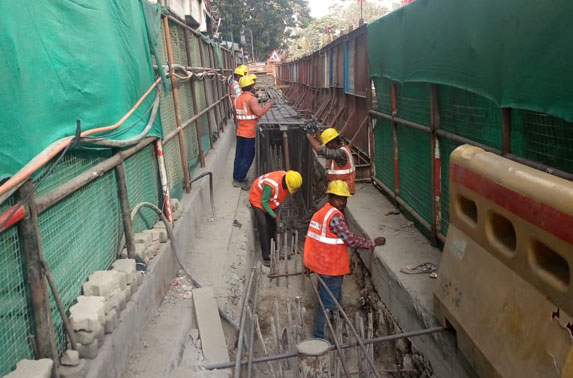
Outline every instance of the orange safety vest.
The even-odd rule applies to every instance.
[[[354,195],[355,189],[355,178],[356,176],[354,160],[350,148],[347,146],[339,147],[346,153],[347,157],[347,163],[343,166],[339,166],[334,159],[328,160],[327,163],[327,178],[329,182],[335,180],[341,180],[345,181],[348,185],[350,193]]]
[[[250,92],[243,92],[240,96],[235,99],[235,107],[236,117],[238,121],[237,131],[236,135],[241,137],[248,138],[256,138],[256,126],[258,121],[258,117],[252,112],[248,104],[249,100],[255,96]]]
[[[349,255],[348,248],[344,241],[331,231],[329,226],[332,218],[336,215],[344,216],[343,213],[327,202],[321,209],[314,214],[310,222],[305,242],[303,260],[305,266],[309,269],[319,274],[334,276],[344,275],[350,273]]]
[[[259,208],[264,209],[261,202],[264,185],[266,184],[272,187],[272,193],[269,205],[274,211],[282,203],[289,193],[288,189],[283,189],[282,184],[283,177],[286,175],[286,171],[275,171],[259,177],[254,181],[250,190],[250,194],[249,198],[252,205]]]

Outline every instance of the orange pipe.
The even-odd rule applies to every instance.
[[[67,147],[72,141],[73,137],[65,137],[56,142],[56,145],[53,144],[37,156],[0,187],[0,197],[16,188],[31,176],[35,172],[46,164],[59,153]],[[134,112],[160,82],[162,78],[158,78],[127,113],[116,123],[109,126],[105,126],[85,131],[86,132],[81,133],[81,137],[87,136],[116,129],[122,125]]]

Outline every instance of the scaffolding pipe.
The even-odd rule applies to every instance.
[[[384,336],[362,341],[365,345],[381,343],[393,341],[400,339],[423,336],[448,330],[443,327],[433,327],[427,329],[402,333],[398,334]],[[298,352],[292,351],[279,354],[257,357],[252,359],[252,363],[260,363],[281,360],[296,357]],[[233,367],[235,363],[221,363],[217,364],[213,364],[205,366],[204,369],[209,370],[223,369]],[[352,343],[350,344],[340,344],[340,348],[344,349],[354,348],[360,345],[357,343]],[[240,361],[243,366],[248,363],[247,359]],[[335,349],[335,346],[331,346],[330,350]]]

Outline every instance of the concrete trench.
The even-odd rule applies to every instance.
[[[242,295],[251,267],[260,262],[260,253],[247,193],[231,186],[230,181],[234,152],[232,131],[222,135],[220,147],[216,149],[210,169],[218,169],[215,194],[218,217],[209,221],[206,192],[202,191],[199,200],[203,209],[199,211],[188,201],[186,210],[189,214],[178,227],[190,229],[181,248],[186,251],[185,263],[203,284],[213,287],[218,302],[239,324]],[[203,368],[210,363],[203,358],[192,301],[184,299],[180,289],[169,286],[162,304],[148,310],[153,312],[152,320],[141,324],[136,338],[139,345],[132,343],[129,360],[113,374],[91,375],[105,377],[141,378],[162,377],[226,377],[234,375],[231,369],[209,371]],[[361,317],[367,336],[368,313],[372,314],[372,337],[396,334],[436,325],[436,320],[401,309],[419,306],[414,296],[393,293],[402,284],[390,274],[385,273],[381,285],[379,254],[373,260],[366,252],[351,252],[351,274],[344,278],[342,306],[356,325]],[[302,275],[289,277],[289,288],[284,277],[272,280],[266,277],[269,269],[263,269],[256,311],[268,355],[292,351],[296,341],[311,338],[315,315],[316,297],[307,279]],[[434,335],[377,344],[372,348],[375,364],[382,377],[470,377],[469,369],[455,352],[455,341],[451,335]],[[326,185],[323,163],[311,150],[299,125],[287,128],[290,145],[291,168],[300,170],[304,177],[305,189],[283,207],[283,216],[289,228],[304,236],[310,215],[324,203],[323,193]],[[248,174],[251,181],[261,172],[281,168],[282,154],[279,134],[269,138],[259,138],[256,167]],[[255,364],[252,377],[274,377],[281,369],[286,377],[295,376],[296,357],[280,362]],[[361,209],[359,201],[349,202],[347,217],[352,230],[362,235],[379,236],[352,209]],[[344,352],[352,376],[367,376],[365,360],[356,347]],[[294,332],[294,339],[289,343],[287,330],[289,321],[286,303],[290,303],[296,329],[297,296],[301,298],[302,326]],[[237,334],[223,321],[230,362],[235,360],[237,349]],[[253,355],[257,357],[266,355],[255,331]],[[303,268],[300,260],[295,264],[296,255],[287,260],[290,273]],[[344,376],[334,362],[337,354],[330,351],[332,376]],[[352,343],[356,341],[349,330],[343,330],[342,343]],[[420,243],[423,238],[407,224],[407,232]],[[278,346],[275,329],[277,318],[281,326]],[[371,185],[361,184],[357,191],[370,192]],[[271,125],[264,128],[271,133],[279,133],[279,128]],[[186,285],[184,278],[175,268],[173,275]],[[154,288],[155,295],[161,295],[162,289]],[[303,245],[303,237],[299,237],[299,250]],[[385,202],[383,211],[393,205]],[[384,224],[376,228],[384,231]],[[242,376],[247,376],[245,367]],[[438,372],[433,366],[437,362]]]

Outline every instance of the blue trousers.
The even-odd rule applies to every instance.
[[[335,276],[319,275],[340,304],[342,293],[342,285],[344,276]],[[329,318],[332,319],[332,311],[335,307],[335,304],[332,298],[321,283],[319,281],[319,296],[328,313]],[[314,334],[314,338],[324,338],[324,316],[320,304],[317,304]]]
[[[255,155],[255,138],[246,138],[238,136],[236,138],[236,150],[234,163],[233,180],[240,182],[245,181],[246,177]]]

